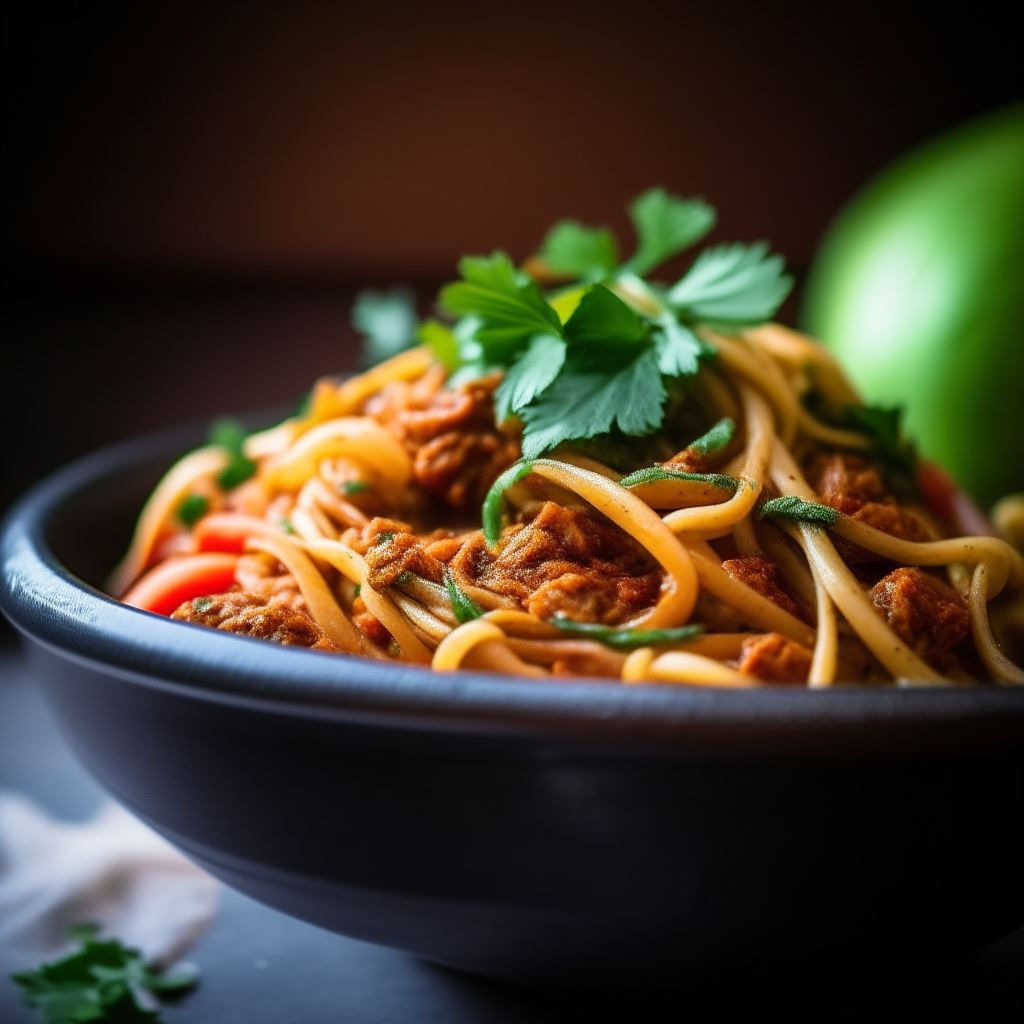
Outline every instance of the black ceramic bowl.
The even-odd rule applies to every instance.
[[[73,465],[36,487],[9,515],[3,537],[2,609],[27,638],[48,700],[81,759],[112,794],[214,875],[266,903],[317,924],[487,976],[535,984],[596,984],[703,979],[725,964],[822,961],[863,965],[976,947],[1024,923],[1024,877],[1016,858],[1024,837],[1024,692],[1002,688],[717,691],[677,686],[625,687],[598,681],[543,683],[468,673],[450,675],[280,647],[179,623],[122,606],[96,588],[124,548],[143,498],[175,455],[199,442],[199,431],[183,431],[114,447]]]

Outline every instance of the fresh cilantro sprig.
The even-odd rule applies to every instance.
[[[257,463],[244,454],[244,443],[248,433],[243,424],[231,417],[221,417],[213,422],[210,428],[208,438],[210,444],[225,448],[231,460],[218,476],[218,483],[224,490],[229,490],[248,480],[256,473]]]
[[[595,640],[614,648],[631,648],[645,646],[685,642],[693,639],[703,632],[703,627],[697,623],[679,627],[647,630],[639,629],[626,629],[596,624],[579,622],[560,616],[550,619],[550,623],[569,635]]]
[[[796,496],[789,495],[767,501],[761,507],[758,514],[760,518],[782,519],[820,526],[833,524],[839,520],[839,513],[829,506],[806,501]]]
[[[484,613],[483,609],[458,586],[450,570],[446,567],[444,571],[444,580],[452,605],[454,613],[459,623],[462,624],[481,617]]]
[[[635,199],[629,210],[637,235],[636,252],[619,265],[618,244],[608,228],[590,228],[574,221],[561,221],[546,236],[539,255],[547,268],[580,281],[571,291],[549,297],[502,252],[460,261],[462,279],[442,289],[440,307],[459,319],[449,335],[458,356],[457,381],[500,369],[505,376],[495,395],[497,421],[516,415],[523,422],[523,457],[535,458],[561,444],[619,431],[630,438],[649,435],[663,424],[667,396],[666,379],[692,377],[713,350],[694,333],[699,323],[750,324],[772,317],[793,284],[779,257],[769,255],[766,244],[717,246],[701,253],[677,284],[664,289],[645,280],[642,276],[701,239],[715,224],[715,211],[701,199],[680,199],[656,188]]]
[[[71,929],[71,937],[80,943],[80,948],[62,960],[13,974],[11,979],[20,987],[25,1003],[38,1011],[46,1024],[84,1024],[88,1022],[117,1022],[123,1024],[158,1021],[158,996],[183,992],[195,986],[199,974],[195,966],[183,964],[164,973],[149,967],[139,951],[125,946],[116,939],[102,941],[96,938],[98,929],[92,925],[79,925]]]

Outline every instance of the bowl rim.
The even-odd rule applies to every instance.
[[[661,685],[632,686],[600,679],[530,681],[481,672],[435,673],[425,668],[290,648],[180,622],[127,606],[73,575],[57,558],[46,537],[54,518],[84,492],[160,458],[169,461],[201,443],[206,425],[194,423],[121,441],[84,456],[45,477],[18,500],[5,517],[0,534],[0,609],[27,638],[61,657],[109,675],[203,700],[255,707],[279,713],[419,729],[498,734],[523,733],[617,741],[654,740],[701,748],[769,747],[794,752],[815,737],[814,746],[827,748],[844,735],[874,741],[925,729],[950,735],[971,722],[1016,743],[1024,738],[1024,687],[771,687],[743,690]],[[269,422],[269,414],[242,417],[250,424]]]

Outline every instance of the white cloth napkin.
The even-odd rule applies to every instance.
[[[110,803],[91,820],[80,824],[55,821],[19,794],[0,792],[0,950],[6,963],[18,968],[65,955],[75,945],[68,940],[68,926],[82,921],[100,924],[103,936],[115,936],[127,945],[140,949],[147,959],[164,967],[175,961],[209,924],[216,912],[219,884],[120,806]]]

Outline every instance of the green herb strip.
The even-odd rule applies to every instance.
[[[484,502],[482,510],[482,525],[484,538],[489,546],[495,545],[500,537],[502,525],[502,515],[504,508],[504,493],[531,471],[533,464],[532,460],[521,460],[510,467],[501,474],[490,488]]]
[[[86,1021],[116,1021],[128,1024],[156,1021],[157,1016],[153,1009],[139,1001],[149,994],[179,993],[196,986],[199,971],[192,965],[185,964],[166,972],[160,972],[147,965],[140,953],[115,939],[102,941],[96,940],[97,928],[93,925],[78,925],[69,930],[70,936],[80,944],[80,948],[65,958],[10,976],[21,990],[25,1004],[38,1011],[49,1024],[74,1024]]]
[[[244,454],[244,444],[247,434],[245,427],[238,421],[229,417],[221,417],[211,425],[208,437],[210,443],[225,448],[230,458],[229,463],[218,475],[218,483],[225,490],[230,490],[251,478],[256,471],[258,465]]]
[[[678,480],[689,481],[706,484],[726,490],[734,491],[738,488],[740,481],[733,477],[722,474],[704,474],[667,470],[660,466],[653,466],[633,472],[619,481],[620,486],[628,488],[644,484],[667,480]]]
[[[444,578],[447,590],[452,603],[453,610],[459,623],[462,624],[481,617],[484,613],[483,609],[471,598],[459,588],[447,566],[444,571]]]
[[[688,448],[702,455],[712,454],[726,448],[733,438],[735,431],[735,423],[730,417],[724,417],[703,435],[691,443]]]
[[[816,503],[808,502],[796,496],[785,496],[766,502],[759,511],[758,515],[760,519],[768,518],[786,519],[818,526],[835,524],[839,518],[839,513],[828,506]]]
[[[180,522],[187,527],[191,527],[209,511],[210,503],[206,496],[194,494],[185,498],[178,507],[176,514]]]
[[[640,629],[622,629],[597,624],[577,622],[566,617],[557,617],[549,621],[568,635],[595,640],[613,648],[626,648],[686,642],[695,638],[703,632],[703,627],[697,623],[675,628],[646,630]]]
[[[296,535],[297,532],[291,522],[288,518],[280,518],[279,523],[282,530],[287,534],[292,535]]]
[[[212,604],[212,601],[210,597],[197,597],[192,600],[192,609],[198,613],[202,613],[208,610]]]
[[[367,490],[369,486],[366,482],[360,481],[347,481],[342,484],[341,489],[344,494],[349,496],[361,493]]]
[[[383,531],[375,537],[374,546],[388,543],[393,539],[395,535],[394,531]]]

